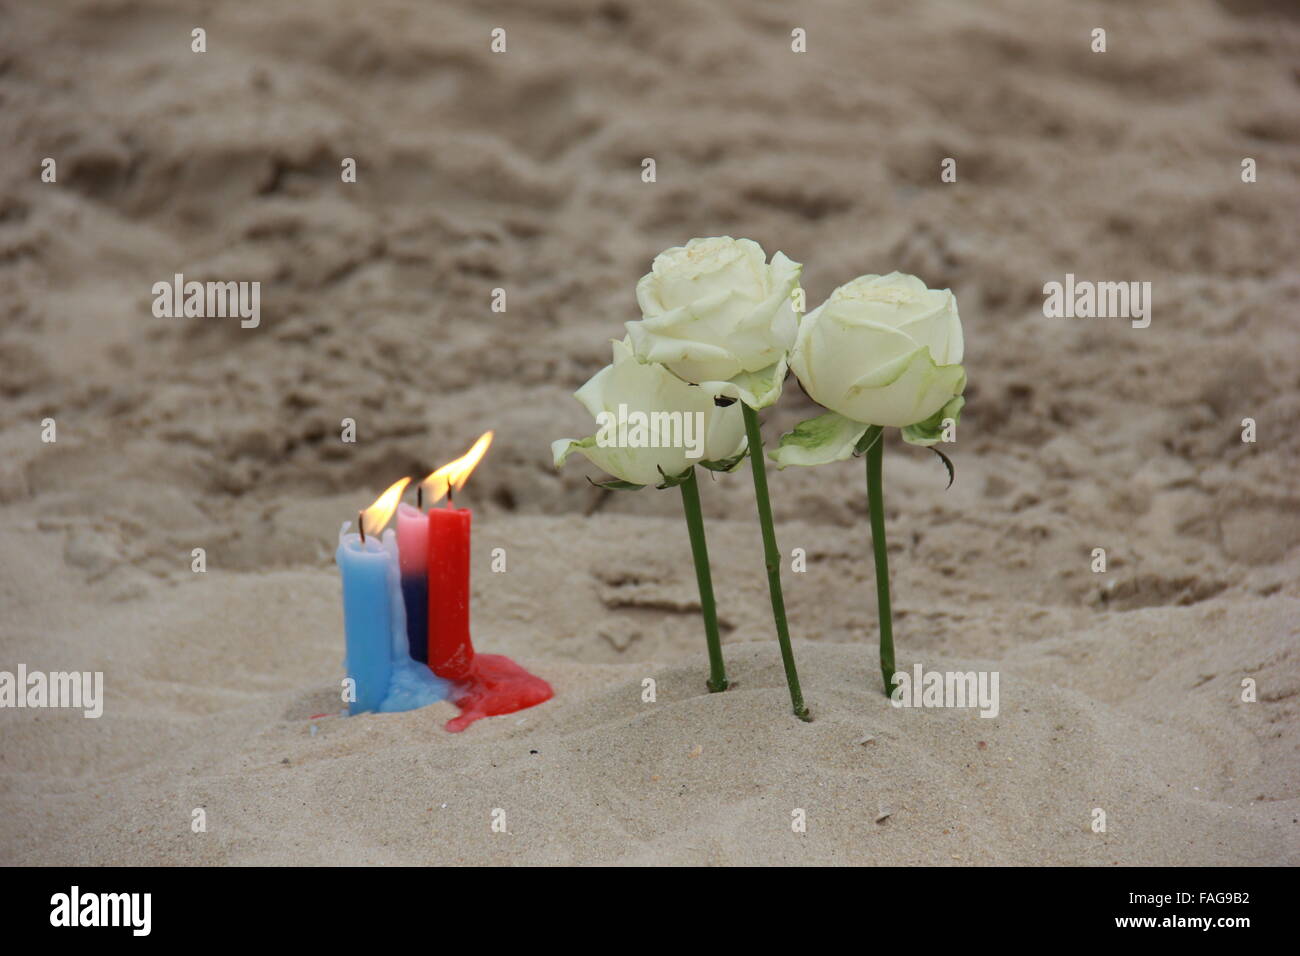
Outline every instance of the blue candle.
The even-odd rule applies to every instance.
[[[410,479],[405,478],[393,484],[373,505],[358,515],[359,533],[348,533],[350,522],[342,524],[336,557],[342,579],[345,635],[345,669],[353,685],[354,697],[348,701],[350,715],[373,711],[389,712],[414,709],[448,697],[450,683],[436,676],[427,666],[412,659],[399,560],[398,534],[390,529],[380,537],[378,533],[391,518]]]
[[[349,714],[379,710],[388,693],[392,674],[392,638],[394,626],[390,584],[390,578],[395,571],[395,557],[381,540],[369,535],[363,543],[359,534],[346,532],[351,523],[344,523],[340,533],[336,559],[342,578],[347,675],[354,683],[355,700],[349,702]]]

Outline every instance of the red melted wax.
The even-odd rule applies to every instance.
[[[513,713],[544,702],[554,695],[553,689],[546,681],[530,673],[504,655],[488,654],[474,654],[468,665],[469,675],[456,682],[450,700],[461,709],[461,714],[447,723],[444,728],[450,732],[460,732],[480,718]]]

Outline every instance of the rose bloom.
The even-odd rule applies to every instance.
[[[741,398],[754,407],[763,407],[778,398],[788,351],[794,342],[798,323],[792,299],[803,267],[778,251],[769,263],[762,247],[752,240],[716,237],[691,239],[685,246],[668,249],[655,258],[650,272],[637,283],[637,299],[644,317],[627,323],[630,345],[639,359],[661,363],[684,381],[701,384],[711,393]]]
[[[641,415],[677,412],[683,422],[691,415],[690,427],[701,426],[691,437],[699,446],[694,448],[663,443],[658,447],[627,447],[609,443],[601,431],[580,440],[560,439],[551,443],[555,466],[559,468],[575,450],[618,479],[635,485],[658,485],[666,479],[678,477],[697,464],[731,462],[747,448],[740,406],[719,407],[711,395],[702,388],[684,382],[661,365],[637,360],[626,341],[613,341],[613,362],[596,373],[574,396],[600,423],[617,421],[620,410]]]
[[[930,290],[920,278],[895,272],[888,275],[864,275],[836,289],[826,301],[802,320],[789,363],[806,391],[817,403],[855,422],[883,426],[906,427],[928,419],[962,392],[967,377],[962,366],[963,336],[955,298],[950,290]]]

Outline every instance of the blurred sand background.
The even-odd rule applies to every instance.
[[[1300,862],[1300,583],[1297,202],[1300,198],[1300,24],[1289,2],[732,2],[92,2],[0,3],[0,669],[104,670],[107,708],[99,721],[66,711],[0,710],[0,864],[646,863],[1211,864]],[[892,709],[876,688],[874,600],[861,461],[770,474],[781,549],[806,548],[808,572],[783,576],[811,725],[791,717],[770,617],[748,473],[702,483],[732,691],[708,696],[698,598],[676,492],[597,492],[576,463],[556,474],[547,443],[593,430],[571,393],[606,361],[654,253],[697,235],[749,236],[804,263],[810,305],[856,274],[901,269],[958,294],[970,377],[951,490],[936,457],[890,439],[884,466],[900,665],[1001,671],[1001,715]],[[447,735],[450,704],[398,715],[308,719],[336,708],[343,630],[333,549],[338,526],[402,474],[424,475],[492,427],[498,440],[462,496],[475,511],[474,616],[477,648],[512,655],[555,684],[555,701]],[[1041,285],[1065,275],[1154,283],[1153,322],[1043,318]],[[153,317],[150,285],[179,271],[188,279],[262,281],[262,323]],[[764,426],[768,442],[813,410],[792,380]],[[508,573],[488,573],[492,548],[507,548]],[[57,158],[58,184],[39,183],[44,156]],[[1110,571],[1089,571],[1092,548],[1107,548]],[[344,156],[358,160],[358,183],[339,182]],[[489,52],[492,28],[507,29],[508,53]],[[358,421],[355,446],[338,440],[343,417]],[[1242,157],[1258,160],[1258,183],[1240,181]],[[940,184],[939,162],[952,156],[959,182]],[[807,29],[808,53],[790,52],[792,28]],[[658,680],[658,703],[641,703],[642,678]],[[189,51],[193,27],[206,28],[208,53]],[[1108,29],[1108,53],[1088,49],[1096,26]],[[193,547],[207,549],[208,572],[190,572]],[[1245,416],[1258,421],[1258,443],[1239,440]],[[508,312],[489,311],[494,287],[507,289]],[[490,832],[492,809],[506,810],[509,833]],[[57,443],[39,441],[44,417],[57,419]],[[1240,701],[1242,678],[1258,681],[1259,701]],[[642,158],[656,158],[658,182],[640,181]],[[208,832],[191,833],[193,808],[206,808]],[[1107,811],[1107,833],[1090,830],[1094,807]]]

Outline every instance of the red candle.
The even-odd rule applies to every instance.
[[[472,511],[452,506],[447,507],[431,507],[428,513],[428,664],[437,675],[449,680],[464,681],[470,676],[474,656],[469,623],[470,600],[469,569]]]
[[[428,513],[427,571],[428,589],[428,665],[437,675],[454,682],[451,700],[462,712],[446,724],[446,730],[457,733],[482,717],[513,713],[550,699],[554,692],[548,683],[525,670],[506,656],[491,654],[476,655],[471,641],[469,620],[470,602],[469,567],[472,512],[468,509],[454,507],[450,495],[462,486],[491,443],[492,433],[487,431],[464,456],[432,473],[424,482],[433,503],[447,495],[447,507],[431,507]]]

